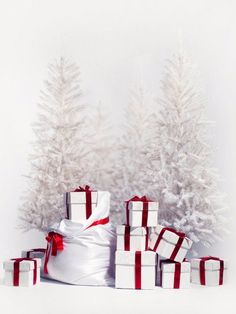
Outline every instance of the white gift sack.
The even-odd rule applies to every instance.
[[[91,226],[94,223],[103,221],[107,219],[109,214],[109,205],[106,200],[106,198],[100,198],[101,202],[97,206],[97,210],[93,212],[89,219],[80,223],[75,222],[66,219],[62,220],[58,226],[53,226],[50,230],[63,236],[63,250],[57,251],[56,257],[52,255],[52,242],[49,243],[49,258],[46,266],[48,274],[43,273],[45,277],[71,284],[80,285],[103,286],[110,286],[114,285],[114,264],[116,240],[115,230],[110,223],[102,224]],[[48,252],[47,250],[45,257],[46,258]]]

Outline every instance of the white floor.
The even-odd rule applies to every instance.
[[[150,310],[150,313],[166,314],[183,314],[188,313],[195,314],[206,314],[204,313],[214,314],[219,313],[236,314],[236,285],[230,283],[220,287],[204,287],[192,285],[191,289],[185,290],[165,290],[157,287],[155,290],[146,291],[142,290],[120,290],[112,288],[100,287],[86,287],[66,285],[54,282],[43,281],[37,286],[32,288],[10,287],[0,286],[0,313],[7,314],[23,314],[31,313],[36,314],[40,313],[51,314],[62,314],[107,313],[111,314],[122,313],[128,314],[131,313],[146,313]]]

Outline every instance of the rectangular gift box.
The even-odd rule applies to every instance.
[[[86,193],[89,193],[85,191],[77,191],[75,192],[67,192],[65,195],[65,200],[66,204],[85,204],[86,202]],[[97,202],[98,196],[98,192],[96,191],[90,191],[91,199],[91,203],[96,204]]]
[[[191,266],[190,262],[186,261],[182,262],[182,263],[170,261],[171,260],[163,260],[159,263],[161,268],[159,274],[156,276],[160,275],[160,286],[163,288],[175,288],[173,289],[183,288],[185,289],[190,287],[190,272]]]
[[[214,286],[221,285],[225,282],[227,274],[228,263],[226,260],[222,260],[218,258],[212,257],[204,257],[202,258],[197,258],[191,259],[191,282],[196,284],[210,286]]]
[[[91,205],[91,209],[89,214],[86,207],[86,204],[76,204],[72,203],[74,204],[67,204],[67,219],[69,219],[76,222],[80,222],[85,220],[89,218],[89,217],[95,209],[97,205],[93,203]]]
[[[9,260],[4,262],[3,267],[5,271],[4,278],[4,284],[10,286],[26,286],[24,287],[32,286],[39,283],[40,281],[40,273],[41,259],[31,259],[17,258],[19,259],[15,259]]]
[[[150,236],[149,248],[154,251],[159,255],[168,259],[178,262],[182,262],[184,259],[188,251],[192,245],[192,241],[186,237],[184,233],[178,232],[176,230],[159,225],[155,229],[155,231]]]
[[[116,251],[116,255],[115,259],[116,269],[115,286],[116,288],[133,289],[154,289],[155,285],[155,279],[156,273],[155,269],[156,263],[156,254],[151,251],[142,251],[144,252],[138,251],[134,252],[130,251]]]
[[[148,250],[148,240],[149,236],[148,231],[148,227],[132,227],[125,225],[119,225],[116,227],[117,241],[117,250],[132,251],[143,251]]]
[[[158,202],[148,201],[128,201],[127,204],[126,208],[127,224],[133,227],[138,227],[142,226],[145,227],[149,227],[156,226],[158,222]]]
[[[22,258],[34,258],[32,259],[37,258],[42,259],[44,257],[46,249],[42,248],[34,248],[36,249],[27,250],[29,251],[23,250],[21,254]]]

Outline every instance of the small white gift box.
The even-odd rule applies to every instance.
[[[117,250],[134,251],[143,251],[148,250],[148,238],[149,236],[148,231],[148,227],[132,227],[125,225],[118,225],[116,229],[117,239]]]
[[[127,203],[126,204],[126,213],[127,225],[129,225],[133,227],[152,227],[157,225],[158,221],[158,202],[151,201],[149,200],[144,196],[140,198],[136,196],[125,202]]]
[[[5,271],[4,278],[4,284],[10,286],[31,286],[35,285],[40,282],[40,273],[41,259],[36,259],[19,258],[10,260],[4,262],[3,267]]]
[[[85,188],[80,187],[74,190],[75,191],[67,192],[65,195],[65,200],[66,204],[85,204],[88,200],[92,203],[96,204],[97,202],[98,195],[97,191],[92,191],[89,186],[85,186]]]
[[[223,260],[216,257],[204,257],[200,258],[195,258],[191,260],[191,282],[196,284],[209,286],[213,286],[222,285],[225,281],[227,273],[228,264],[226,260]]]
[[[115,286],[116,288],[133,289],[153,289],[155,286],[155,277],[156,273],[155,269],[156,263],[156,254],[151,251],[142,251],[144,252],[138,251],[134,252],[130,251],[116,251],[116,255],[115,259],[116,269]]]
[[[160,267],[161,267],[160,271],[158,275],[160,275],[160,285],[164,288],[172,288],[176,289],[181,288],[185,289],[190,287],[190,272],[191,266],[190,262],[186,261],[182,262],[182,263],[170,261],[171,260],[162,260],[160,263]]]
[[[155,229],[154,233],[150,234],[150,239],[149,248],[154,251],[159,255],[168,259],[178,262],[182,262],[184,259],[188,251],[192,245],[192,241],[186,237],[184,233],[178,232],[174,229],[165,227],[158,225]]]
[[[46,250],[47,249],[41,248],[34,248],[36,249],[27,250],[29,251],[23,250],[21,255],[23,259],[24,258],[34,258],[32,259],[37,258],[42,259],[44,257]]]

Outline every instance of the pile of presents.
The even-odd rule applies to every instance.
[[[186,256],[192,245],[192,241],[187,238],[185,234],[168,227],[162,226],[158,224],[158,202],[148,200],[145,196],[141,197],[135,196],[126,202],[126,224],[116,226],[117,243],[115,257],[115,287],[126,289],[152,289],[159,285],[163,288],[190,288],[190,282],[202,285],[211,286],[222,285],[225,280],[227,265],[226,261],[216,257],[209,256],[187,260]],[[29,286],[36,285],[40,280],[40,271],[41,265],[45,264],[45,249],[39,248],[22,252],[22,257],[5,261],[3,266],[5,271],[4,283],[7,285],[20,286]],[[88,219],[93,209],[93,204],[96,204],[96,199],[92,198],[92,192],[87,185],[85,188],[66,193],[65,201],[67,213],[67,219],[79,222]]]

